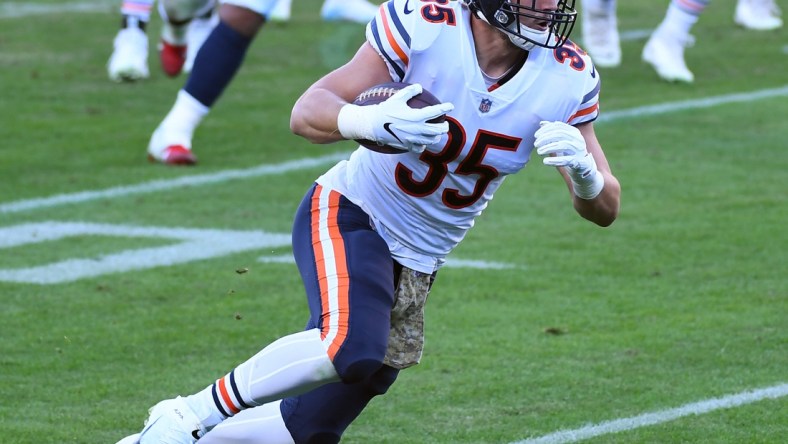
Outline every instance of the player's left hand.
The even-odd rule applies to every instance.
[[[556,121],[552,122],[542,121],[539,128],[536,132],[534,145],[537,149],[537,154],[544,157],[543,162],[547,166],[564,167],[573,179],[583,179],[596,172],[597,168],[593,157],[587,150],[585,141],[579,130],[575,127],[565,123]]]
[[[605,181],[597,170],[597,166],[593,156],[587,149],[585,139],[579,130],[575,127],[565,123],[557,121],[552,122],[542,121],[539,128],[535,133],[534,147],[537,148],[537,154],[544,157],[542,162],[546,165],[564,168],[569,175],[574,185],[575,194],[584,199],[591,199],[600,193]]]

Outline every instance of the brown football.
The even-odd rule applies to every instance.
[[[355,99],[353,103],[360,106],[374,105],[385,101],[401,89],[408,86],[408,83],[398,82],[390,82],[374,86],[364,91]],[[430,92],[425,89],[421,93],[408,100],[407,104],[412,108],[423,108],[428,106],[440,104],[442,102]],[[356,139],[356,142],[369,149],[380,153],[389,154],[401,154],[409,151],[387,145],[379,145],[374,141],[363,139]],[[445,114],[429,121],[431,123],[440,123],[445,121]]]

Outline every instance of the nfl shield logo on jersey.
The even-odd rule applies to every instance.
[[[486,113],[490,111],[492,105],[492,101],[486,98],[481,100],[479,107],[479,111],[483,113]]]

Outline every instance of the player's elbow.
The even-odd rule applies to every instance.
[[[618,217],[620,209],[620,187],[616,181],[607,182],[601,194],[592,200],[588,201],[575,197],[575,209],[582,217],[602,227],[609,227]]]
[[[582,209],[576,208],[581,216],[585,219],[601,227],[607,227],[611,226],[618,216],[618,208],[597,207],[593,209]]]
[[[322,123],[312,115],[297,104],[294,108],[290,120],[290,131],[294,134],[301,137],[315,144],[325,144],[335,142],[342,139],[336,130],[327,129],[322,128],[327,125]]]
[[[304,115],[300,110],[297,102],[296,105],[293,109],[291,113],[289,125],[290,131],[294,134],[298,136],[303,137],[309,140],[309,133],[308,131],[309,125],[308,125]]]
[[[290,131],[294,134],[303,138],[313,143],[325,143],[318,137],[319,133],[313,130],[304,118],[296,113],[292,113],[290,121]]]
[[[294,112],[291,116],[289,124],[290,131],[294,134],[301,137],[307,138],[303,123]]]
[[[616,219],[618,215],[618,211],[615,211],[608,214],[604,214],[602,217],[598,217],[594,222],[601,227],[607,227],[611,226]]]

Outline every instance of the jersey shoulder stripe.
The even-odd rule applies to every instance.
[[[411,39],[409,32],[397,12],[396,1],[390,1],[381,5],[375,18],[367,27],[367,39],[384,58],[387,62],[391,71],[401,80],[405,75],[409,62]]]
[[[385,60],[394,78],[403,79],[407,70],[411,56],[412,38],[421,19],[418,9],[408,8],[408,0],[391,0],[381,5],[376,16],[367,27],[366,34],[367,40]]]
[[[599,114],[599,95],[601,87],[601,82],[597,74],[595,78],[596,81],[591,91],[585,94],[582,99],[577,111],[568,119],[568,124],[575,125],[596,120]]]

